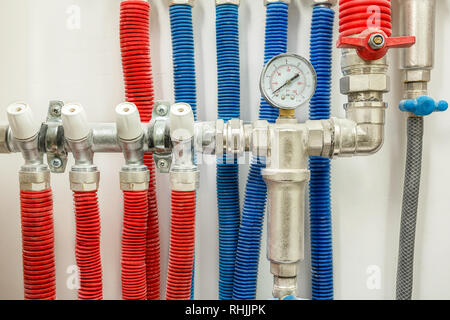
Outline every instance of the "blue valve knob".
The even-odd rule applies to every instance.
[[[439,112],[444,111],[448,109],[448,103],[442,100],[438,102],[431,98],[427,96],[421,96],[415,99],[402,100],[399,105],[400,110],[402,111],[414,113],[415,115],[422,116],[426,116],[434,112]]]

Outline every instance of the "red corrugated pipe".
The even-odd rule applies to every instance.
[[[415,37],[411,36],[401,37],[391,37],[392,33],[391,16],[391,0],[340,0],[339,5],[339,26],[340,35],[338,41],[338,48],[351,48],[356,49],[359,56],[365,60],[376,60],[384,57],[389,48],[404,48],[409,47],[415,43]]]
[[[56,299],[56,279],[54,249],[53,203],[51,188],[40,192],[20,191],[21,210],[23,259],[23,266],[25,297],[26,300],[52,300]]]
[[[339,28],[340,36],[346,36],[359,34],[370,27],[376,27],[380,29],[390,37],[392,33],[391,28],[392,28],[391,21],[391,5],[390,0],[340,0],[339,5]]]
[[[123,70],[126,93],[126,100],[135,104],[139,110],[141,121],[146,122],[150,121],[152,113],[154,102],[152,71],[150,55],[149,24],[150,6],[147,1],[137,0],[127,0],[121,2],[120,29],[120,34]],[[156,194],[155,177],[155,167],[152,155],[149,153],[144,155],[144,164],[147,166],[150,173],[150,179],[148,193],[148,211],[147,220],[148,228],[146,236],[147,240],[146,257],[147,299],[154,300],[160,299],[160,251],[159,228]]]
[[[172,205],[171,220],[170,251],[169,256],[169,267],[168,271],[166,300],[189,300],[191,292],[191,285],[193,273],[194,253],[195,243],[195,225],[196,191],[178,191],[172,190],[171,197]]]
[[[122,283],[122,298],[125,300],[147,300],[146,269],[146,237],[147,227],[148,205],[148,199],[147,190],[143,191],[123,191],[124,201],[124,210],[122,240],[121,273]]]
[[[79,300],[103,300],[102,287],[102,268],[100,252],[100,229],[101,229],[97,194],[97,190],[94,191],[74,191],[73,194],[75,208],[76,226],[76,259],[80,274],[80,288],[78,291],[78,296]]]

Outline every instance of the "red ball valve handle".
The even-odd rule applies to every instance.
[[[337,48],[352,48],[356,49],[358,54],[362,59],[369,60],[378,60],[384,56],[390,48],[407,48],[412,46],[416,42],[415,36],[389,37],[382,30],[376,29],[367,29],[360,34],[359,36],[355,37],[342,36],[338,39]]]

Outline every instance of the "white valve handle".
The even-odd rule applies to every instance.
[[[119,138],[123,140],[133,140],[139,138],[142,134],[142,130],[140,117],[139,112],[134,103],[125,102],[118,105],[115,110],[116,112],[116,117],[117,133]]]
[[[9,124],[12,131],[13,136],[17,139],[21,140],[25,140],[29,139],[33,137],[38,133],[40,129],[40,125],[34,118],[33,113],[31,109],[27,104],[23,103],[13,103],[7,107],[7,115]]]
[[[173,141],[183,141],[190,140],[194,135],[194,117],[192,109],[190,105],[186,103],[177,103],[172,105],[170,111],[170,136]]]
[[[86,114],[83,107],[78,104],[68,104],[63,107],[61,111],[62,115],[62,121],[64,129],[64,134],[67,139],[72,140],[81,140],[87,138],[90,132],[90,128],[88,123]]]

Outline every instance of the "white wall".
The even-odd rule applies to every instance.
[[[49,99],[82,102],[91,121],[114,121],[113,107],[124,99],[119,43],[119,0],[0,0],[0,121],[6,121],[5,109],[9,103],[19,100],[29,102],[39,119],[45,119]],[[394,290],[406,139],[405,132],[405,116],[396,108],[401,95],[398,50],[390,52],[391,64],[392,92],[386,96],[390,104],[387,112],[386,141],[382,150],[375,156],[334,160],[332,184],[335,268],[335,295],[337,299],[393,299]],[[426,117],[422,184],[417,232],[414,297],[418,299],[450,299],[450,232],[450,204],[448,194],[450,143],[450,126],[445,125],[450,119],[450,112]],[[0,155],[0,207],[0,299],[23,299],[19,202],[18,170],[22,162],[20,154]],[[102,224],[102,254],[104,274],[104,298],[120,299],[120,271],[121,193],[119,189],[118,170],[123,162],[121,154],[95,156],[102,175],[99,194]],[[201,180],[198,198],[198,225],[196,259],[196,299],[217,299],[218,254],[215,179],[215,165],[201,165]],[[255,121],[259,104],[258,78],[263,61],[263,51],[265,11],[262,0],[242,0],[240,12],[242,119]],[[214,0],[198,0],[193,12],[196,45],[199,115],[200,120],[216,119],[217,106]],[[74,218],[67,174],[52,176],[56,241],[57,293],[59,299],[76,299],[76,292],[66,287],[66,268],[74,264]],[[152,59],[157,99],[173,100],[170,25],[166,0],[152,0],[151,26],[152,30]],[[430,93],[433,97],[450,100],[449,87],[445,77],[450,70],[448,35],[450,28],[450,0],[438,0],[438,15],[436,43],[436,67],[433,72]],[[293,0],[290,10],[289,50],[308,57],[311,1]],[[163,280],[167,269],[169,217],[168,175],[158,175],[158,192],[161,229]],[[265,256],[265,244],[261,256],[258,298],[267,300],[271,295],[272,279]],[[338,50],[335,50],[334,62],[333,115],[342,117],[344,97],[339,94],[338,82],[340,76]],[[308,257],[302,264],[299,282],[301,297],[310,298],[310,262]],[[380,269],[380,289],[369,289],[367,283],[372,265]],[[67,27],[73,8],[82,10],[80,30]],[[241,186],[245,185],[247,165],[241,165]],[[307,119],[307,106],[297,113],[301,120]]]

